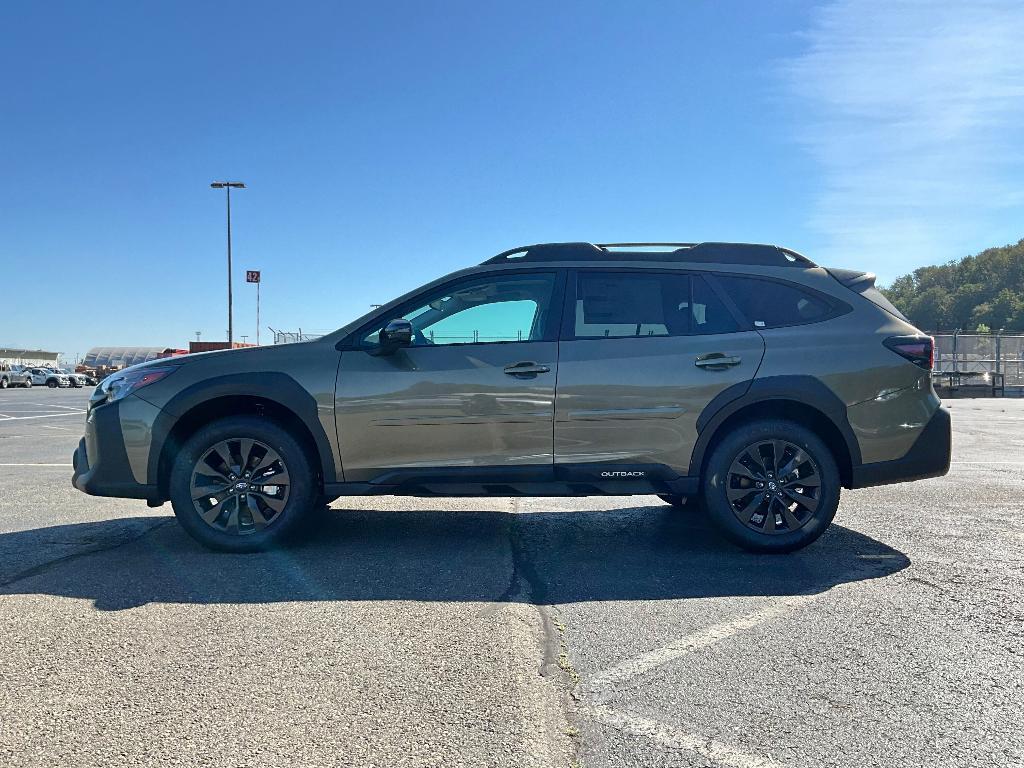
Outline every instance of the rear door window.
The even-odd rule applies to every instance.
[[[739,326],[735,318],[722,301],[714,292],[703,277],[695,275],[691,277],[692,293],[692,321],[691,332],[695,334],[714,334],[735,332],[739,330]]]
[[[771,328],[803,324],[827,319],[835,314],[833,305],[817,295],[788,283],[765,279],[717,275],[716,278],[740,311],[755,328]]]
[[[740,330],[735,318],[703,278],[682,273],[613,272],[581,272],[577,275],[572,336],[576,338],[613,338],[659,336],[681,336],[697,334],[724,333]]]

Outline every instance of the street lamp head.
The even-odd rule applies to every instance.
[[[233,188],[246,188],[244,183],[240,182],[220,181],[216,181],[210,184],[211,188],[215,188],[216,189],[228,187]]]

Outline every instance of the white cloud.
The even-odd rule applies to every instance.
[[[827,262],[869,265],[888,278],[917,266],[940,262],[1024,236],[1024,5],[1020,2],[890,2],[870,0],[838,0],[815,11],[804,53],[784,63],[783,77],[796,109],[792,117],[801,143],[822,168],[823,180],[810,225],[822,235]]]

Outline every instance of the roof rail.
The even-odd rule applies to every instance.
[[[518,260],[534,262],[539,261],[553,261],[599,259],[606,253],[594,244],[582,242],[537,244],[515,248],[499,254],[483,262],[485,264],[504,263],[508,261]]]
[[[607,243],[595,244],[600,248],[604,249],[619,248],[634,248],[657,247],[671,247],[677,249],[694,247],[698,243],[654,242],[630,242],[628,243]]]
[[[514,261],[535,262],[580,261],[640,261],[743,264],[748,265],[810,267],[817,266],[813,261],[795,251],[773,245],[717,242],[689,243],[615,243],[595,244],[583,242],[567,242],[529,245],[509,250],[482,262],[486,264],[510,263]],[[626,251],[616,249],[643,248],[648,247],[673,248],[667,251]]]

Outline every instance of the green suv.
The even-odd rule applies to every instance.
[[[89,494],[146,499],[154,507],[169,499],[183,528],[206,546],[233,551],[259,550],[280,541],[316,508],[344,495],[555,496],[656,494],[671,505],[699,507],[730,540],[750,550],[779,553],[804,547],[823,533],[836,513],[841,487],[854,488],[944,475],[950,463],[950,421],[931,385],[932,340],[914,327],[876,290],[871,273],[821,268],[794,251],[772,245],[710,243],[544,244],[515,249],[428,284],[313,342],[185,356],[133,366],[102,381],[90,399],[85,436],[75,453],[73,486]]]

